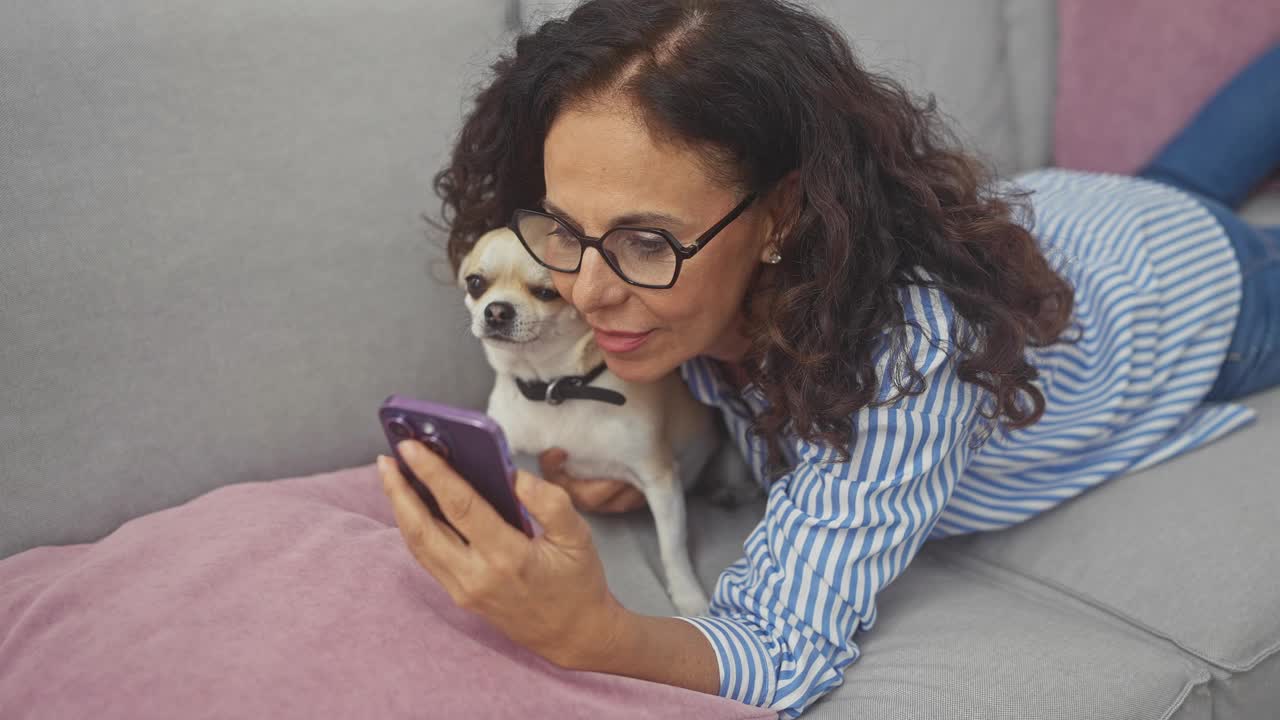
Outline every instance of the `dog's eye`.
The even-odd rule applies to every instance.
[[[559,294],[554,288],[542,287],[535,287],[530,290],[531,294],[536,298],[540,300],[549,302],[560,298]]]
[[[471,275],[465,278],[467,291],[473,298],[477,298],[484,294],[487,288],[487,284],[484,278],[478,275]]]

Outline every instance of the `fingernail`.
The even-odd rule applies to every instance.
[[[376,459],[376,464],[379,470],[384,472],[388,469],[386,456],[379,454]]]
[[[397,444],[397,448],[402,455],[408,455],[413,453],[416,449],[415,444],[409,440],[402,440]]]

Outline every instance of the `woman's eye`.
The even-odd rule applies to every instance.
[[[476,275],[470,275],[465,280],[467,290],[471,297],[477,298],[484,294],[487,289],[487,284],[482,276]]]
[[[558,243],[564,245],[576,245],[578,241],[574,236],[561,226],[558,225],[550,231],[547,235]]]
[[[669,253],[671,249],[664,239],[644,233],[636,233],[627,236],[625,244],[626,251],[633,256],[647,258]]]
[[[560,298],[559,294],[554,288],[541,287],[531,288],[531,294],[539,300],[549,302]]]

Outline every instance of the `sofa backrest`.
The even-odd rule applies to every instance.
[[[403,393],[481,407],[492,376],[466,329],[461,299],[441,268],[440,236],[419,218],[439,208],[429,189],[473,88],[522,15],[537,10],[508,0],[353,1],[46,0],[0,5],[0,370],[0,557],[36,545],[93,541],[131,517],[177,504],[222,484],[304,474],[369,462],[383,447],[374,412],[386,394]],[[874,62],[937,95],[977,145],[1007,171],[1040,164],[1047,159],[1052,53],[1051,0],[977,0],[960,4],[921,0],[822,2]]]
[[[0,5],[0,383],[0,557],[32,545],[95,540],[130,517],[183,502],[218,485],[369,463],[381,447],[376,407],[390,393],[423,394],[451,403],[479,404],[490,382],[478,347],[467,334],[461,295],[439,271],[439,237],[419,216],[439,209],[428,185],[453,138],[464,103],[497,48],[510,42],[508,0],[321,0],[262,2],[255,0],[45,0]]]

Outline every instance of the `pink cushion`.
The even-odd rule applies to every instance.
[[[97,544],[32,549],[0,563],[0,716],[30,718],[302,718],[543,717],[572,718],[774,718],[774,713],[701,693],[615,676],[564,671],[511,643],[476,616],[455,607],[441,587],[412,560],[395,527],[375,471],[370,466],[310,477],[227,486],[180,506],[131,521]]]
[[[1280,5],[1271,0],[1059,0],[1059,59],[1054,148],[1055,164],[1063,167],[1130,174],[1140,169],[1232,75],[1280,38]]]

